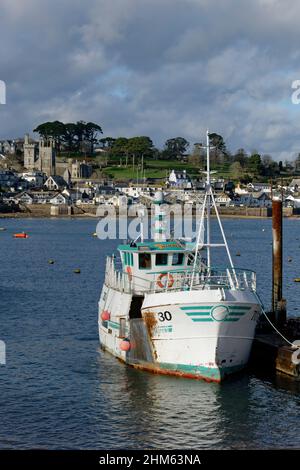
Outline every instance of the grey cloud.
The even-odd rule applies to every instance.
[[[50,119],[71,120],[81,119],[98,121],[102,126],[106,135],[150,135],[157,145],[162,145],[167,138],[182,134],[192,142],[202,140],[206,127],[223,134],[231,150],[241,147],[251,150],[255,148],[263,153],[270,153],[277,158],[292,158],[300,148],[298,137],[300,129],[300,107],[291,104],[291,82],[300,78],[299,55],[300,33],[298,23],[300,6],[299,1],[255,0],[140,0],[38,0],[1,0],[0,55],[1,59],[0,78],[7,83],[7,105],[0,107],[0,137],[14,137],[34,128],[41,121]]]

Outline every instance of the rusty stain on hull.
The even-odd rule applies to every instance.
[[[161,369],[158,365],[152,364],[138,364],[130,363],[117,355],[117,359],[122,363],[137,370],[141,370],[147,372],[155,374],[185,378],[197,380],[203,380],[209,383],[213,382],[216,383],[221,383],[221,379],[210,378],[200,375],[192,374],[179,371],[165,369]]]
[[[154,345],[153,338],[155,330],[157,325],[157,321],[155,313],[150,311],[146,311],[148,312],[143,312],[143,316],[148,332],[152,347],[154,358],[156,360],[158,359],[156,350]]]

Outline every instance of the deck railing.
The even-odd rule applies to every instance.
[[[207,268],[202,265],[198,267],[193,276],[193,266],[178,270],[168,270],[151,273],[145,273],[145,277],[136,276],[116,268],[114,257],[108,257],[107,260],[105,276],[105,284],[109,287],[131,294],[153,293],[174,291],[201,290],[207,289],[211,290],[218,289],[247,290],[256,291],[256,273],[250,270],[237,268],[215,267]]]

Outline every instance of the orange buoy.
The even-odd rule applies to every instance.
[[[110,312],[108,310],[104,310],[101,314],[101,318],[103,321],[107,321],[110,320]]]
[[[14,238],[29,238],[29,235],[24,232],[20,233],[18,233],[14,234]]]
[[[127,266],[126,269],[126,273],[127,271],[129,281],[132,281],[132,271],[130,266]]]
[[[129,339],[126,338],[122,340],[120,345],[120,349],[125,352],[128,352],[129,351],[131,347],[131,343],[130,343]]]

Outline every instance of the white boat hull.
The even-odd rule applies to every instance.
[[[252,291],[224,290],[200,290],[146,294],[141,300],[140,312],[130,310],[132,295],[104,286],[99,304],[99,334],[102,347],[128,364],[135,367],[158,373],[205,379],[220,382],[228,375],[244,368],[248,361],[257,321],[261,310],[256,297]],[[130,342],[130,351],[122,351],[122,342],[125,336]],[[104,310],[109,311],[110,319],[106,322],[101,319],[101,314]]]

